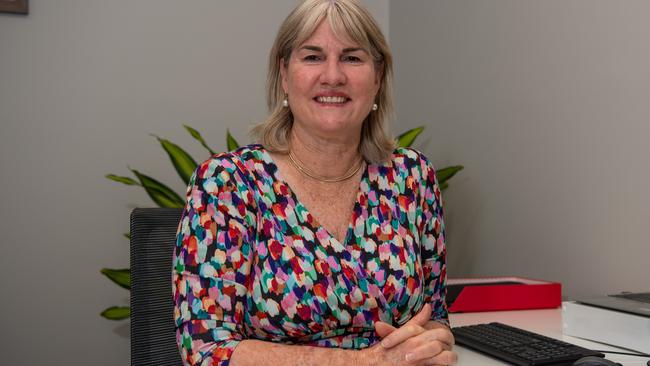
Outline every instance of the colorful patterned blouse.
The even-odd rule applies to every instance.
[[[180,222],[174,258],[173,285],[177,339],[184,362],[190,365],[227,365],[234,349],[242,339],[255,339],[292,344],[361,349],[379,341],[372,324],[380,320],[397,326],[403,324],[420,310],[425,302],[433,304],[432,320],[447,320],[444,228],[440,192],[432,166],[424,156],[411,149],[399,148],[393,153],[391,161],[381,165],[369,164],[363,174],[345,240],[340,243],[321,226],[278,174],[278,168],[262,145],[251,145],[232,152],[215,155],[197,168],[187,192],[187,204]]]

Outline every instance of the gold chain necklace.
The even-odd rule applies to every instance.
[[[349,179],[355,175],[360,169],[362,165],[362,159],[359,159],[357,165],[353,166],[343,175],[339,177],[333,177],[333,178],[322,176],[312,172],[307,168],[304,165],[301,161],[290,152],[289,153],[289,159],[292,165],[299,171],[303,174],[311,178],[322,182],[329,183],[341,182]]]

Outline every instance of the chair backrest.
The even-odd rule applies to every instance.
[[[182,211],[181,209],[150,208],[138,208],[132,211],[130,221],[131,239],[130,243],[131,287],[130,305],[131,309],[131,366],[183,366],[175,338],[175,328],[173,318],[173,300],[171,282],[172,258],[175,245],[175,237]]]

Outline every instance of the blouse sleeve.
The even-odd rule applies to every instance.
[[[247,290],[247,281],[250,272],[251,244],[255,236],[256,217],[252,195],[246,183],[246,178],[231,159],[215,157],[200,165],[194,173],[187,191],[187,201],[179,226],[173,262],[172,281],[175,304],[174,317],[181,357],[185,365],[227,365],[234,349],[243,338],[242,320],[244,313]]]
[[[423,158],[422,163],[423,197],[422,202],[423,228],[421,246],[421,253],[424,281],[424,300],[432,305],[432,311],[431,320],[437,321],[449,326],[447,306],[445,299],[446,295],[446,251],[442,201],[440,188],[432,164]]]

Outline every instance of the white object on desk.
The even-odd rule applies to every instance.
[[[610,310],[574,302],[563,302],[563,325],[564,333],[572,336],[624,347],[644,353],[650,353],[650,317],[646,317],[614,310]]]
[[[494,322],[499,322],[558,339],[587,348],[597,350],[606,350],[624,352],[630,351],[565,335],[562,332],[562,309],[528,310],[450,314],[451,327]],[[457,345],[453,348],[458,353],[458,366],[497,366],[508,364],[461,346]],[[623,355],[606,354],[606,358],[626,366],[646,366],[647,358]]]

